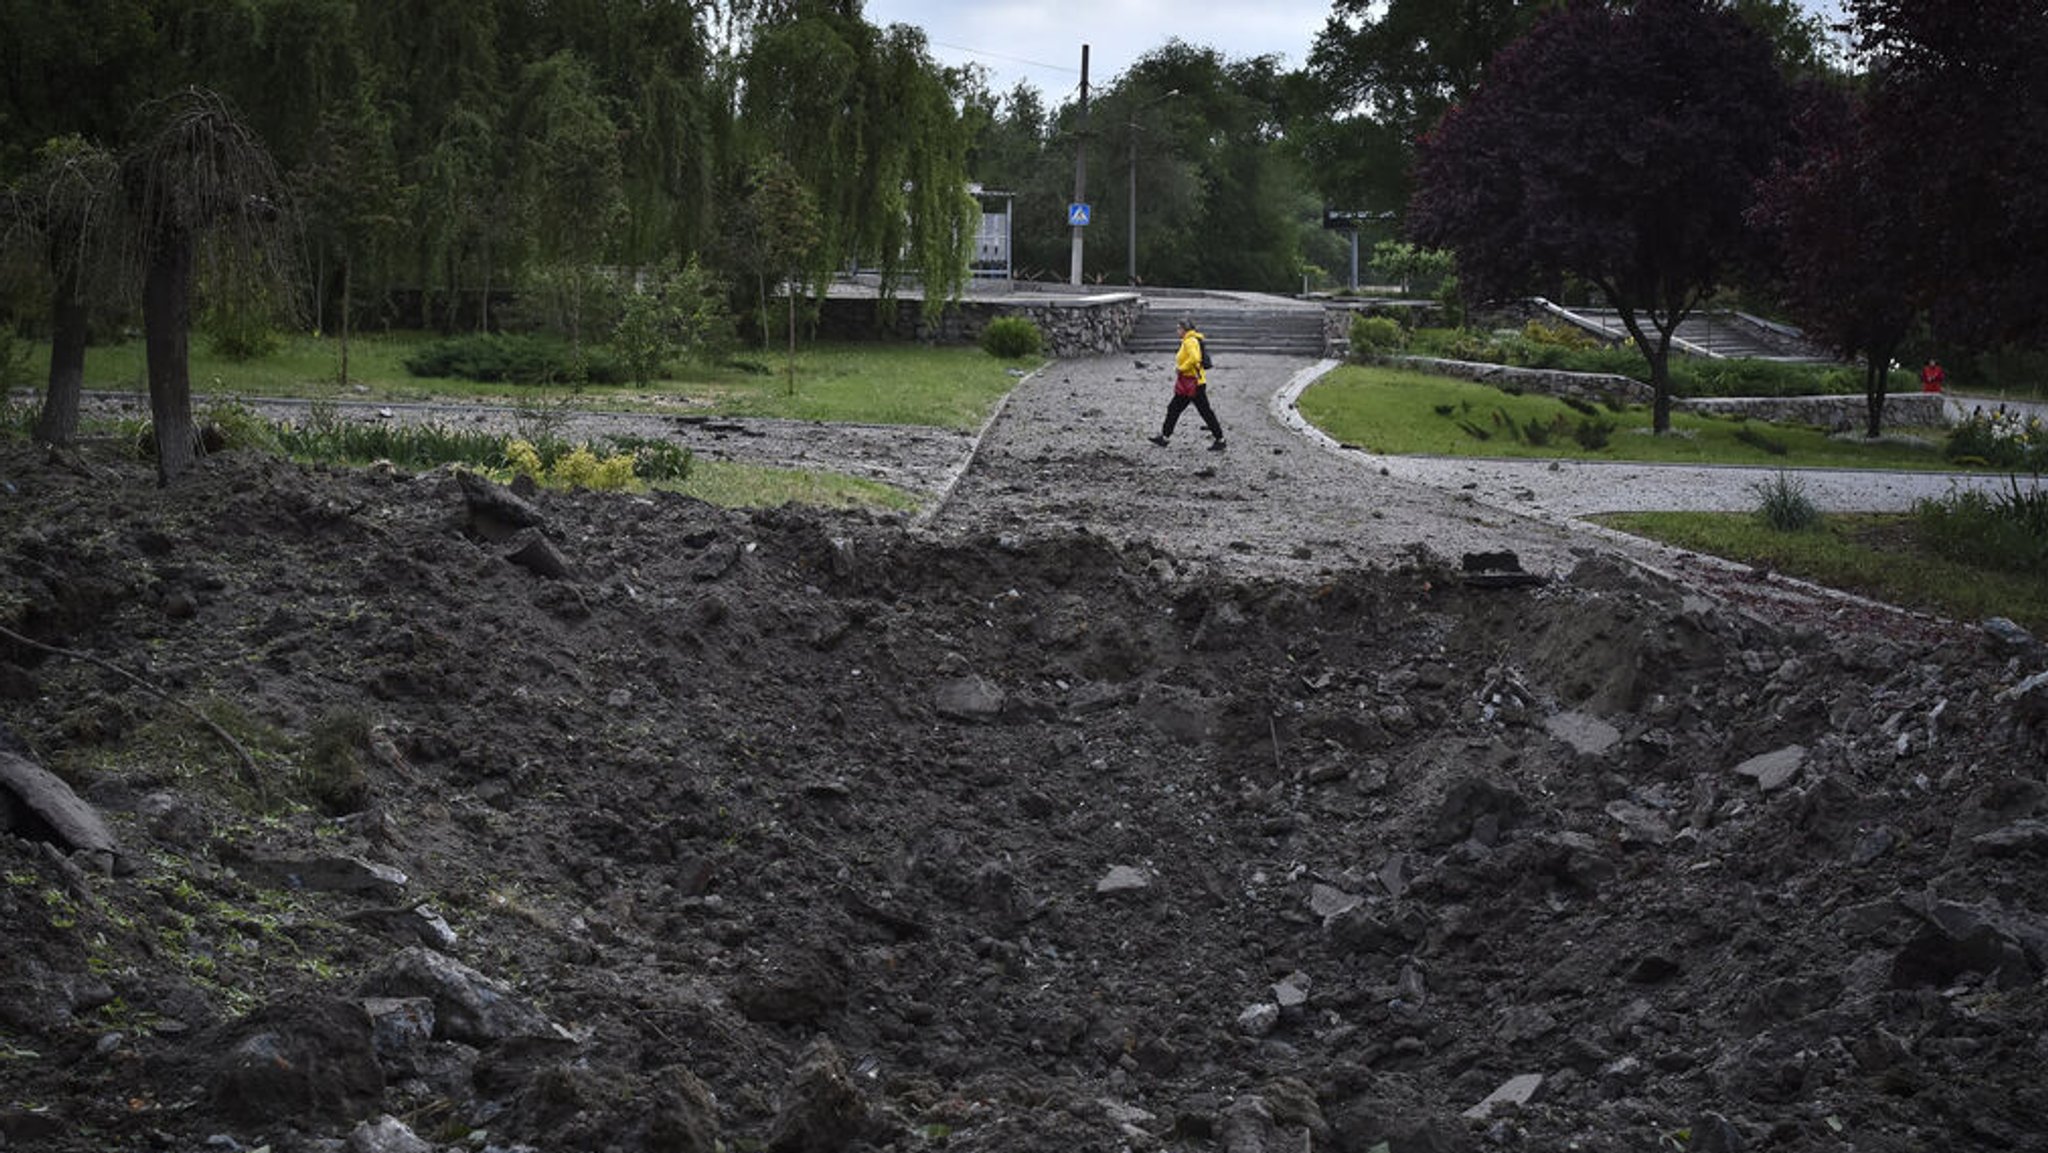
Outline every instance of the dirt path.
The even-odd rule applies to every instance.
[[[1513,550],[1532,571],[1567,569],[1585,543],[1566,529],[1503,513],[1470,498],[1390,476],[1321,447],[1271,417],[1270,401],[1315,365],[1297,358],[1247,355],[1212,373],[1210,395],[1228,438],[1228,449],[1215,453],[1191,409],[1167,448],[1151,445],[1169,395],[1169,367],[1162,358],[1119,356],[1057,362],[1020,386],[984,436],[973,465],[929,523],[941,532],[1066,533],[1082,527],[1122,541],[1151,540],[1186,558],[1239,570],[1301,573],[1395,562],[1421,545],[1453,559],[1465,552]]]

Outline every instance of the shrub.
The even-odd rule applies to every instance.
[[[1445,275],[1440,284],[1435,298],[1446,323],[1455,326],[1464,324],[1466,313],[1457,275]]]
[[[1363,361],[1403,346],[1404,335],[1398,322],[1388,316],[1353,315],[1347,334],[1348,343],[1354,360]]]
[[[540,384],[622,383],[629,375],[621,358],[608,348],[586,348],[579,351],[564,341],[531,335],[492,333],[448,338],[423,345],[404,360],[404,368],[416,377],[448,377],[485,383]]]
[[[1781,532],[1798,532],[1818,528],[1823,516],[1809,498],[1804,481],[1781,471],[1772,481],[1752,483],[1751,490],[1759,498],[1758,519],[1768,527]]]
[[[1027,318],[1016,316],[1006,316],[992,319],[982,334],[981,347],[991,355],[1001,359],[1016,360],[1040,355],[1044,346],[1043,334],[1039,328]]]
[[[1522,332],[1523,339],[1532,345],[1557,347],[1574,350],[1590,350],[1605,347],[1605,342],[1576,326],[1565,324],[1551,324],[1538,320],[1531,320],[1525,326]]]
[[[628,294],[621,305],[619,318],[611,330],[611,347],[632,382],[643,387],[657,377],[664,375],[668,364],[677,354],[678,346],[676,338],[677,318],[668,304],[657,292],[641,291]]]
[[[726,283],[693,259],[688,265],[652,286],[625,294],[619,305],[617,318],[612,327],[610,350],[625,377],[642,386],[663,372],[672,360],[685,356],[702,363],[714,363],[730,355],[739,342],[734,319],[726,302]]]
[[[692,458],[688,451],[672,445],[663,445],[664,452],[646,452],[638,447],[608,441],[602,454],[586,442],[568,444],[555,439],[537,442],[515,437],[503,444],[501,462],[515,473],[554,486],[610,491],[630,489],[636,480],[681,480],[687,476]]]
[[[2048,428],[2038,416],[2023,416],[2002,407],[1989,413],[1978,411],[1953,428],[1944,449],[1945,456],[1953,461],[1978,460],[1996,468],[2040,474],[2048,464]]]

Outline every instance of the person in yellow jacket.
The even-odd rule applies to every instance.
[[[1219,451],[1225,448],[1224,433],[1206,395],[1206,370],[1203,365],[1203,338],[1190,319],[1183,318],[1179,323],[1180,344],[1176,357],[1176,378],[1173,397],[1169,403],[1160,433],[1151,437],[1151,442],[1162,447],[1167,447],[1180,415],[1192,403],[1212,436],[1211,451]]]

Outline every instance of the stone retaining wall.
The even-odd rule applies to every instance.
[[[1654,400],[1649,384],[1628,377],[1418,357],[1391,357],[1386,362],[1502,387],[1597,403],[1649,404]],[[1728,416],[1741,415],[1774,422],[1813,426],[1841,432],[1867,427],[1867,400],[1861,393],[1783,397],[1674,398],[1674,407],[1702,413]],[[1904,393],[1887,396],[1883,416],[1885,426],[1912,427],[1946,427],[1950,422],[1948,399],[1944,394]]]
[[[1591,403],[1649,404],[1654,397],[1648,384],[1624,376],[1573,372],[1423,357],[1390,357],[1388,363],[1506,388],[1512,388]]]
[[[899,298],[894,305],[893,321],[886,320],[880,301],[870,298],[830,298],[822,303],[818,331],[820,338],[851,341],[891,339],[943,344],[978,344],[990,321],[1002,316],[1021,316],[1035,324],[1045,336],[1048,354],[1063,357],[1119,352],[1145,310],[1144,298],[1134,293],[1107,293],[1056,300],[962,301],[928,319],[924,300]]]
[[[1861,430],[1868,426],[1867,398],[1859,394],[1786,397],[1700,398],[1680,402],[1695,411],[1725,415],[1741,414],[1770,421],[1827,428],[1833,431]],[[1887,395],[1883,411],[1884,427],[1946,427],[1950,422],[1947,399],[1943,394],[1905,393]]]

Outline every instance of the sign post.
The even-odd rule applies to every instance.
[[[1089,214],[1085,194],[1089,47],[1084,43],[1081,56],[1081,77],[1079,93],[1079,128],[1076,134],[1076,163],[1074,196],[1069,208],[1069,222],[1071,229],[1071,254],[1070,283],[1075,286],[1081,285],[1083,276],[1083,237]],[[1078,221],[1074,211],[1080,209]]]

